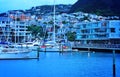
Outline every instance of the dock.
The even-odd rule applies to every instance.
[[[105,50],[109,51],[113,50],[120,51],[120,44],[109,44],[111,45],[105,44],[74,44],[72,47],[72,49],[76,49],[83,50],[81,49],[86,50],[95,50],[93,51],[100,50]]]
[[[40,59],[36,57],[37,58],[0,58],[0,60],[29,60],[36,59]]]

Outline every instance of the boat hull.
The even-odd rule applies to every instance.
[[[3,49],[1,53],[0,51],[0,59],[9,58],[29,58],[36,57],[36,52],[28,49],[24,49],[12,48],[14,49],[10,48],[6,48],[8,49]]]

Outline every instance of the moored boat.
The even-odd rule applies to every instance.
[[[37,50],[39,45],[40,45],[40,42],[36,41],[32,41],[34,42],[27,42],[15,45],[17,48],[25,48],[35,50]]]
[[[28,57],[29,56],[29,52],[30,54],[32,50],[23,48],[21,49],[22,48],[9,47],[0,47],[1,48],[0,53],[0,58],[17,58]]]
[[[72,51],[72,49],[69,45],[68,47],[68,43],[54,43],[53,41],[49,41],[40,46],[40,51],[58,51],[56,52],[63,51]]]
[[[60,49],[59,45],[57,45],[59,44],[54,42],[54,41],[48,41],[44,43],[44,44],[40,46],[40,51],[59,51]]]

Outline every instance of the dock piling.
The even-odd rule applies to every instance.
[[[116,69],[115,58],[115,50],[113,50],[113,77],[116,77]]]
[[[37,58],[39,58],[39,51],[37,51]]]
[[[45,53],[46,51],[46,46],[45,48]]]

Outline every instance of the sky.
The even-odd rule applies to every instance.
[[[7,12],[8,10],[12,10],[23,9],[21,10],[29,9],[34,6],[45,5],[50,5],[54,3],[54,0],[0,0],[0,13],[5,12]],[[55,4],[73,4],[78,0],[55,0]]]

